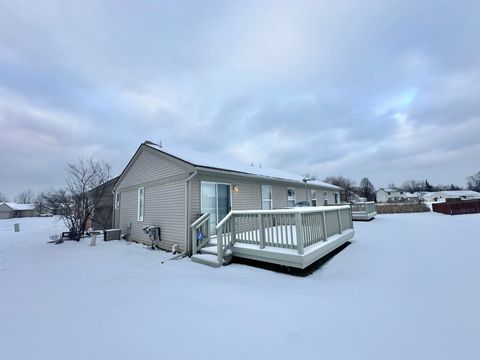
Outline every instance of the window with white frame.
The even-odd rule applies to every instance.
[[[115,195],[115,207],[117,210],[120,206],[120,202],[121,194],[118,192],[116,192]]]
[[[138,189],[138,206],[137,217],[138,221],[143,221],[144,219],[144,213],[145,193],[145,189],[142,187]]]
[[[313,190],[312,188],[311,193],[311,205],[313,206],[317,206],[317,195],[316,190]]]
[[[287,206],[289,207],[293,207],[295,203],[295,189],[293,188],[287,188]]]
[[[328,205],[328,196],[327,192],[324,192],[323,197],[324,201],[324,205]]]
[[[273,208],[272,205],[272,187],[269,185],[261,185],[262,206],[262,210],[270,210]]]

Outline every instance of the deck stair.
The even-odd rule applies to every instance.
[[[196,255],[192,255],[191,260],[194,262],[201,264],[207,265],[213,267],[220,267],[217,256],[216,255],[208,254],[194,254]]]

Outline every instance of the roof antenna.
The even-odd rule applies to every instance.
[[[254,163],[252,161],[250,165],[252,166],[250,167],[254,167]]]
[[[158,145],[161,149],[163,146],[162,147],[162,142],[163,141],[159,140]]]

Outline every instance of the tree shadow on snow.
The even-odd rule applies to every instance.
[[[305,277],[312,274],[323,266],[339,253],[351,244],[351,242],[347,242],[336,249],[318,260],[310,265],[304,269],[300,269],[292,267],[282,265],[274,264],[253,260],[241,258],[234,257],[231,263],[242,264],[259,268],[272,271],[291,275],[301,277]]]

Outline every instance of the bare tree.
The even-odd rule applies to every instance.
[[[375,199],[375,188],[374,186],[367,177],[364,177],[360,182],[360,184],[358,190],[360,196],[364,197],[369,201],[371,201]]]
[[[41,192],[39,192],[33,201],[33,203],[39,213],[44,213],[48,208],[47,204],[46,197],[45,193]]]
[[[478,172],[472,175],[467,177],[467,186],[469,190],[480,192],[480,171],[478,171]]]
[[[402,189],[404,190],[412,193],[420,191],[428,191],[424,189],[426,189],[426,185],[429,182],[417,180],[407,180],[409,181],[405,181],[402,185]]]
[[[330,176],[326,178],[323,181],[340,187],[343,189],[342,196],[342,200],[345,201],[349,202],[353,200],[354,194],[354,189],[356,185],[354,181],[348,178],[346,178],[342,176]]]
[[[7,196],[2,193],[0,193],[0,202],[7,202],[9,201]]]
[[[110,165],[103,161],[96,161],[91,158],[87,160],[81,158],[77,163],[68,165],[67,172],[66,188],[52,191],[46,195],[46,202],[52,204],[54,208],[58,209],[58,214],[61,215],[66,225],[73,234],[78,238],[79,234],[86,230],[87,223],[92,216],[95,209],[103,197],[105,189],[102,185],[110,179]]]
[[[20,192],[15,198],[15,202],[19,204],[30,204],[34,201],[34,197],[35,198],[33,193],[29,188],[28,190]]]

